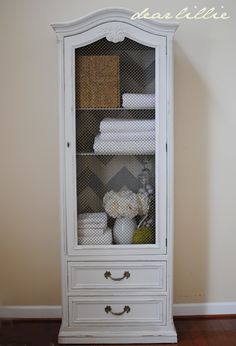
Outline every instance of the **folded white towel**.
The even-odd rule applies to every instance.
[[[124,93],[122,96],[122,106],[125,108],[154,108],[155,106],[155,94],[138,94]]]
[[[94,152],[98,154],[111,154],[109,155],[118,154],[125,155],[132,154],[136,155],[141,154],[153,154],[155,150],[155,142],[154,140],[144,141],[140,141],[118,142],[110,142],[99,140],[97,140],[94,144]]]
[[[82,213],[78,215],[77,225],[79,229],[99,229],[103,231],[107,226],[107,214],[104,212],[100,212],[102,213]]]
[[[107,226],[107,220],[96,222],[90,222],[83,220],[79,220],[77,224],[78,228],[83,229],[88,229],[86,228],[93,229],[102,229],[104,230]]]
[[[135,132],[154,131],[155,129],[155,120],[152,120],[122,119],[106,118],[101,121],[100,126],[100,132],[103,133],[107,132],[111,133],[124,132]]]
[[[107,227],[107,226],[104,228],[78,228],[78,236],[81,237],[93,237],[102,236],[104,233]]]
[[[155,132],[154,130],[152,131],[147,131],[137,132],[120,132],[114,133],[108,132],[104,132],[100,134],[95,137],[95,141],[98,139],[100,139],[104,141],[123,141],[142,140],[154,140],[155,138]]]
[[[111,245],[112,243],[112,232],[110,228],[107,228],[104,233],[103,235],[99,236],[78,236],[78,241],[79,245]]]
[[[82,221],[78,221],[78,229],[86,230],[89,229],[98,230],[102,230],[106,229],[107,225],[107,222],[91,223],[85,223]]]
[[[102,212],[98,213],[80,213],[78,216],[78,222],[83,221],[83,223],[100,223],[107,222],[107,214],[105,212]]]

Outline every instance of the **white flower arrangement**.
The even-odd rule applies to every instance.
[[[105,194],[103,201],[103,205],[107,214],[114,218],[122,217],[133,218],[137,215],[145,215],[148,213],[150,201],[148,195],[148,193],[144,192],[135,193],[129,190],[125,191],[116,192],[112,190]]]

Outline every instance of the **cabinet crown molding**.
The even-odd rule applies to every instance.
[[[135,11],[123,8],[106,8],[93,12],[76,20],[65,22],[60,23],[56,23],[50,24],[60,38],[64,37],[78,34],[91,29],[99,25],[104,23],[115,22],[121,22],[126,23],[150,33],[162,35],[172,34],[173,35],[177,28],[179,24],[175,22],[171,22],[156,20],[148,20],[142,19],[132,20],[131,17],[135,12]],[[117,30],[116,25],[112,29],[116,28],[112,32],[107,35],[107,40],[114,42],[118,42],[123,40],[125,36],[123,32]]]

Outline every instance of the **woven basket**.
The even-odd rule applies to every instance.
[[[76,77],[75,75],[76,83],[76,106],[79,108],[115,108],[120,107],[120,71],[119,56],[76,56],[75,60],[76,68]]]

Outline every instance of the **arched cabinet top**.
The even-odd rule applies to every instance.
[[[151,33],[157,35],[161,35],[165,36],[169,35],[173,35],[178,27],[178,23],[160,21],[154,20],[140,19],[132,20],[131,17],[135,12],[131,10],[120,8],[106,8],[89,14],[76,20],[67,22],[51,24],[52,28],[54,29],[57,34],[59,39],[70,36],[76,35],[82,33],[100,25],[105,23],[114,22],[125,23],[131,25],[144,31],[144,32]],[[113,32],[111,32],[110,36],[112,41]]]

